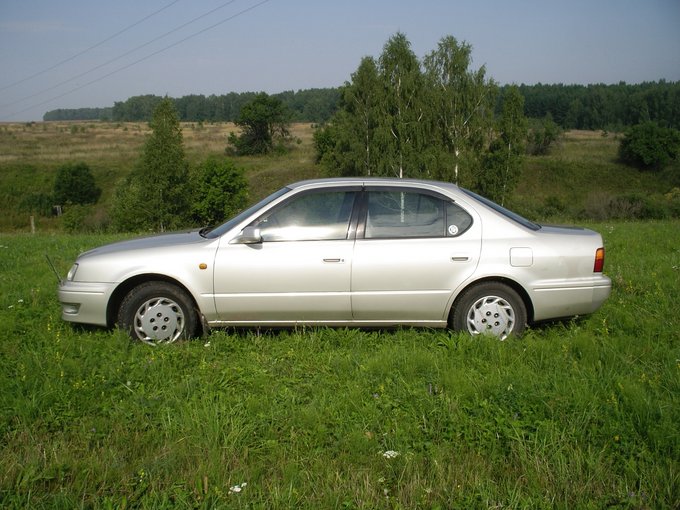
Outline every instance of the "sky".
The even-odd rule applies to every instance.
[[[231,92],[263,91],[272,94],[284,91],[340,86],[349,80],[364,56],[379,57],[387,40],[398,32],[405,34],[419,59],[436,49],[439,40],[449,35],[472,46],[473,70],[485,65],[487,76],[500,84],[582,84],[657,81],[680,81],[680,0],[360,0],[59,0],[0,0],[0,121],[40,121],[46,111],[62,108],[106,107],[135,95],[151,94],[174,97],[192,94],[219,95]]]

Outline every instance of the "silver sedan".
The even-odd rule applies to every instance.
[[[351,178],[303,181],[285,187],[215,229],[167,234],[110,244],[81,254],[58,289],[64,321],[123,328],[134,338],[153,344],[172,342],[220,326],[282,326],[311,325],[380,327],[398,325],[452,328],[475,335],[488,334],[502,339],[522,333],[528,323],[593,313],[609,295],[612,283],[603,273],[604,253],[600,234],[583,228],[543,226],[529,221],[476,194],[449,183],[398,179],[371,179]]]

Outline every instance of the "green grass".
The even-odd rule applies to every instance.
[[[535,328],[520,339],[503,342],[440,331],[401,329],[384,331],[309,329],[276,332],[216,331],[203,339],[157,348],[130,342],[121,332],[73,328],[60,320],[54,278],[43,259],[47,251],[63,273],[78,252],[113,239],[109,236],[0,235],[0,508],[677,508],[680,504],[680,375],[680,221],[593,224],[604,235],[607,248],[606,271],[614,281],[613,293],[601,311],[587,318]],[[229,489],[246,482],[239,493]]]

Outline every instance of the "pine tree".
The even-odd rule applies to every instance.
[[[185,157],[182,134],[177,114],[171,99],[164,98],[155,109],[150,126],[153,132],[147,139],[139,162],[117,193],[112,214],[114,225],[120,230],[156,230],[163,231],[185,225],[189,216],[188,164]]]

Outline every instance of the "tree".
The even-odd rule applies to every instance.
[[[112,213],[114,225],[121,230],[131,230],[148,229],[164,231],[169,228],[176,228],[186,223],[189,216],[188,164],[185,157],[182,132],[172,100],[166,97],[156,106],[150,126],[153,133],[146,139],[140,161],[117,192]]]
[[[471,48],[467,44],[460,45],[452,36],[442,39],[437,50],[424,59],[424,68],[411,49],[410,44],[403,34],[398,33],[386,42],[379,60],[366,57],[344,88],[340,107],[330,122],[315,138],[318,155],[327,173],[334,175],[376,175],[430,178],[460,182],[476,188],[485,154],[493,137],[495,98],[498,89],[493,82],[486,80],[484,67],[475,72],[469,70]]]
[[[379,106],[381,95],[381,89],[376,61],[371,57],[364,57],[356,72],[352,74],[352,80],[342,88],[342,108],[334,117],[332,122],[315,133],[315,146],[317,150],[318,159],[327,170],[329,174],[347,176],[363,175],[370,176],[376,173],[377,161],[377,149],[374,135],[379,115]]]
[[[76,204],[84,205],[87,204],[95,204],[98,200],[101,194],[101,189],[96,186],[95,179],[89,166],[84,163],[62,165],[58,170],[54,183],[53,196],[54,203],[59,205]]]
[[[497,137],[491,144],[485,160],[484,170],[479,178],[479,188],[482,194],[493,200],[503,204],[508,195],[514,188],[519,180],[525,149],[525,142],[527,134],[527,121],[523,113],[524,99],[516,86],[507,89],[503,99],[502,113],[496,128]]]
[[[621,159],[628,164],[646,170],[659,170],[672,161],[678,158],[680,151],[680,131],[670,128],[664,128],[653,122],[647,122],[632,127],[625,134],[620,143],[619,152]]]
[[[242,107],[238,119],[234,122],[243,130],[238,137],[232,132],[228,140],[235,148],[238,155],[266,154],[272,150],[275,142],[284,140],[289,136],[288,125],[289,113],[282,101],[263,92],[257,95],[253,100]]]
[[[474,187],[481,172],[483,157],[488,145],[493,125],[493,116],[497,87],[494,82],[486,79],[484,65],[476,71],[470,70],[472,47],[464,42],[460,43],[451,35],[440,40],[437,48],[425,58],[424,65],[433,104],[433,138],[443,145],[444,150],[453,158],[452,169],[445,168],[435,177]]]
[[[193,187],[192,215],[195,222],[204,225],[215,225],[235,215],[243,209],[247,203],[248,197],[248,186],[243,170],[236,167],[232,162],[212,157],[200,165],[193,179]]]
[[[403,176],[417,177],[423,170],[421,159],[422,153],[419,149],[425,139],[422,105],[423,78],[419,61],[411,49],[409,42],[404,34],[397,32],[385,45],[379,60],[380,82],[383,91],[375,135],[380,152],[377,168],[379,175]]]

